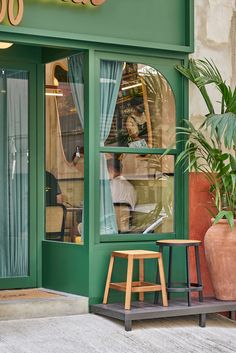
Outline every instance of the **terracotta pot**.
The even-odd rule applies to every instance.
[[[231,229],[226,219],[221,221],[215,225],[211,226],[206,233],[204,240],[205,251],[206,259],[215,294],[216,299],[223,300],[236,300],[236,219],[235,222],[235,227],[232,232]]]

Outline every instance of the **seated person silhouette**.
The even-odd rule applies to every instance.
[[[109,173],[111,193],[113,203],[115,212],[117,225],[119,233],[125,233],[130,231],[131,221],[131,212],[135,207],[137,199],[136,191],[132,184],[121,174],[122,170],[122,166],[119,159],[109,159],[107,162],[108,171]]]
[[[134,187],[122,174],[122,164],[120,160],[116,158],[117,159],[109,159],[107,162],[108,169],[110,180],[111,191],[113,203],[118,204],[127,204],[130,206],[131,210],[134,210],[136,204],[137,198],[136,191]]]
[[[58,181],[54,175],[48,171],[46,171],[46,181],[45,179],[46,187],[46,206],[53,206],[64,203],[63,202],[62,197],[62,195]]]
[[[146,121],[146,117],[143,106],[136,98],[133,98],[131,102],[132,109],[132,113],[128,116],[125,124],[128,134],[128,146],[132,148],[147,148],[148,146],[145,139],[139,136],[143,136],[146,135],[147,130]]]

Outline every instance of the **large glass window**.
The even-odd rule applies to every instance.
[[[100,87],[101,91],[100,104],[100,145],[102,149],[100,159],[100,234],[107,235],[121,233],[170,233],[174,231],[174,156],[170,155],[162,156],[163,150],[171,145],[175,146],[175,133],[176,119],[174,95],[169,84],[163,75],[156,69],[147,65],[134,63],[102,60],[100,68]]]
[[[171,145],[175,146],[175,103],[173,93],[171,88],[167,81],[160,72],[150,66],[142,64],[126,63],[117,62],[116,64],[119,69],[115,74],[111,72],[114,76],[111,80],[117,80],[117,86],[112,99],[113,104],[115,104],[113,113],[111,118],[111,126],[106,140],[100,143],[109,146],[128,146],[134,148],[146,147],[151,148],[165,148]],[[108,82],[104,81],[110,79],[102,77],[107,72],[103,72],[108,65],[112,65],[112,62],[107,61],[103,61],[101,65],[101,83],[103,88],[108,87]]]
[[[0,240],[1,244],[0,251],[0,278],[19,277],[25,277],[29,275],[29,180],[29,150],[28,127],[29,99],[28,90],[29,72],[21,70],[15,70],[0,68],[0,140],[1,146],[0,161],[1,181],[0,190],[1,199],[0,206],[1,210],[0,215]]]
[[[51,240],[71,242],[83,244],[83,211],[84,189],[84,76],[83,78],[84,57],[83,52],[65,59],[50,63],[46,65],[46,169],[45,184],[46,188],[45,192],[46,206],[46,239]]]

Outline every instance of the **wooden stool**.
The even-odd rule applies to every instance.
[[[103,301],[103,304],[107,304],[109,291],[110,288],[120,291],[125,291],[125,309],[129,310],[131,306],[131,293],[139,293],[139,300],[144,302],[144,292],[158,291],[162,291],[162,296],[163,306],[168,306],[165,279],[164,271],[163,267],[162,254],[158,252],[142,250],[129,250],[125,251],[113,251],[111,255],[108,271],[105,289]],[[115,257],[123,258],[128,260],[127,271],[127,278],[126,282],[111,283],[112,271]],[[160,284],[145,282],[144,279],[144,259],[157,259],[158,263],[160,279]],[[133,262],[135,259],[139,259],[139,281],[132,282],[133,270]]]
[[[199,301],[202,302],[203,300],[203,287],[201,277],[200,267],[199,250],[199,246],[202,242],[198,240],[190,240],[171,239],[167,240],[160,240],[155,243],[159,246],[160,251],[162,254],[164,245],[169,247],[169,261],[168,276],[167,289],[168,295],[168,299],[170,299],[170,292],[187,292],[188,300],[188,306],[191,306],[191,292],[197,291],[199,296]],[[186,275],[186,283],[178,282],[172,282],[172,253],[174,247],[185,247]],[[190,283],[189,260],[189,247],[193,246],[195,250],[195,255],[197,278],[197,283]],[[155,303],[159,302],[158,301],[158,296],[156,293],[155,298]],[[184,285],[184,287],[179,287],[179,285]],[[157,277],[157,283],[158,281],[158,275]]]

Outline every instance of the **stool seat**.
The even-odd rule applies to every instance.
[[[168,306],[166,287],[165,280],[162,257],[162,254],[159,252],[144,250],[120,250],[118,251],[113,251],[111,255],[110,260],[108,271],[106,284],[104,293],[103,304],[107,304],[108,299],[109,289],[112,289],[125,292],[125,309],[129,310],[131,306],[131,293],[139,293],[139,301],[144,301],[144,292],[162,291],[162,296],[163,306]],[[157,259],[159,271],[160,279],[160,284],[148,282],[144,281],[144,259]],[[111,283],[112,272],[113,270],[114,261],[115,257],[127,259],[128,264],[127,267],[127,277],[126,282],[115,282]],[[139,260],[139,281],[132,281],[133,271],[133,264],[134,260]]]
[[[201,244],[201,242],[200,240],[196,240],[178,239],[170,239],[166,240],[160,240],[156,241],[157,246],[158,245],[177,246],[196,246]]]
[[[199,246],[202,242],[200,240],[176,239],[166,239],[162,240],[158,240],[156,243],[159,247],[160,252],[163,253],[163,247],[165,246],[169,247],[169,261],[168,276],[167,287],[168,299],[170,299],[170,292],[187,292],[188,300],[188,305],[191,306],[191,292],[197,291],[199,296],[199,301],[202,302],[203,300],[203,287],[201,277],[200,267],[199,250]],[[186,282],[172,282],[172,255],[174,247],[185,247],[186,263]],[[197,283],[190,282],[189,263],[189,247],[193,246],[195,250],[195,255],[197,278]],[[155,299],[156,304],[158,300],[158,295],[156,292]],[[158,282],[158,276],[156,281]]]
[[[112,253],[114,256],[124,258],[128,258],[128,256],[132,256],[135,259],[139,259],[144,258],[142,259],[155,258],[160,258],[161,254],[159,252],[144,250],[125,250],[123,251],[113,251]]]

